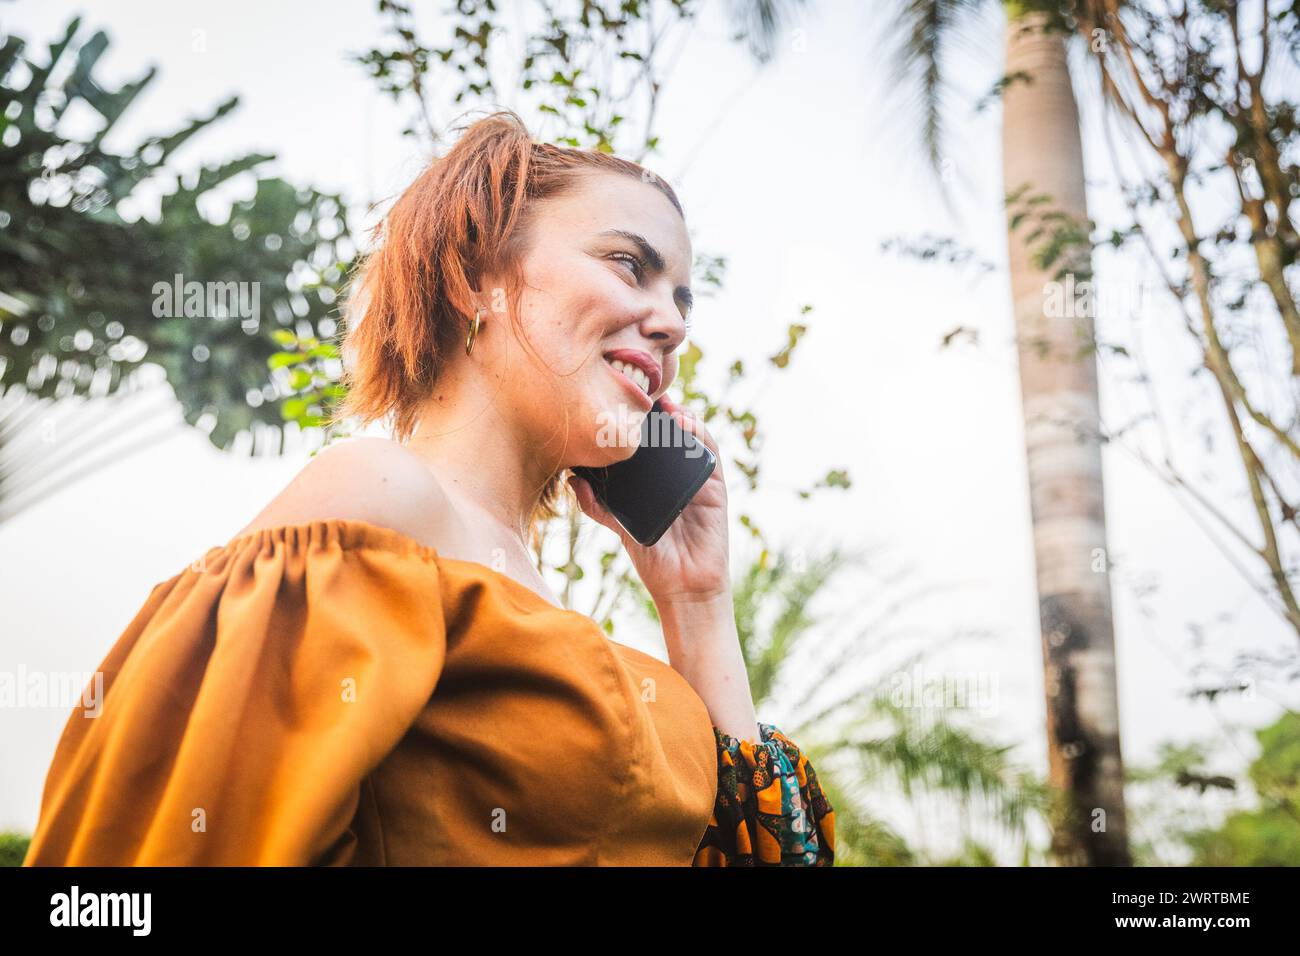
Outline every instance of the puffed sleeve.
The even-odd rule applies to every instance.
[[[759,722],[761,741],[740,740],[714,728],[718,760],[718,788],[713,814],[693,861],[695,866],[832,866],[834,858],[834,811],[821,788],[811,763],[798,747],[774,726]]]
[[[339,521],[319,521],[252,532],[206,554],[182,573],[156,586],[101,665],[102,696],[95,706],[75,709],[60,738],[44,787],[38,825],[23,865],[341,865],[352,861],[357,841],[352,828],[363,780],[398,743],[433,693],[446,658],[446,626],[434,552],[388,529]]]

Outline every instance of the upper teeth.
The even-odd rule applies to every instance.
[[[648,375],[640,368],[630,363],[615,359],[609,362],[612,366],[633,380],[645,392],[649,393],[650,388]]]

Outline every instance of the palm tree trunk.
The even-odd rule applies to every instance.
[[[1129,865],[1103,497],[1097,371],[1088,303],[1075,303],[1065,283],[1065,315],[1048,307],[1050,284],[1071,272],[1075,284],[1091,280],[1090,249],[1084,242],[1066,243],[1067,255],[1047,267],[1034,253],[1075,225],[1086,230],[1087,216],[1078,114],[1061,33],[1045,34],[1042,14],[1022,14],[1008,3],[1003,130],[1003,182],[1009,197],[1026,187],[1009,206],[1009,262],[1017,337],[1044,663],[1050,781],[1061,797],[1061,811],[1053,821],[1052,853],[1061,865]],[[1027,206],[1023,201],[1036,194],[1048,200]],[[1065,213],[1068,218],[1052,218],[1051,211]],[[1011,217],[1028,212],[1017,225]]]

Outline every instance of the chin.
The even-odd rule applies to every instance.
[[[592,416],[586,434],[591,437],[587,443],[588,451],[584,458],[591,458],[590,462],[582,462],[593,467],[600,467],[616,463],[632,457],[640,445],[642,425],[647,413],[629,402],[608,404],[604,403],[592,406],[599,410]]]

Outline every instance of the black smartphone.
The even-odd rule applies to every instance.
[[[597,497],[632,537],[644,546],[653,545],[672,524],[703,485],[716,466],[716,457],[704,443],[687,431],[656,401],[642,422],[640,443],[635,453],[626,460],[598,468],[579,466],[571,470],[588,481]]]

